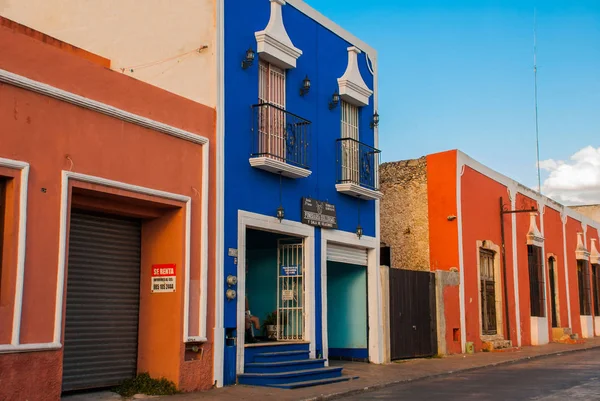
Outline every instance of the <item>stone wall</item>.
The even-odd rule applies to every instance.
[[[429,233],[428,210],[427,181],[427,166],[426,157],[418,159],[386,163],[382,164],[380,168],[380,182],[381,190],[384,195],[381,204],[381,241],[391,247],[392,267],[413,270],[430,271],[429,256]]]
[[[600,204],[595,205],[572,206],[570,208],[598,222],[600,222]]]

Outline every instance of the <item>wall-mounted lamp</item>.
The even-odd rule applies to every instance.
[[[356,234],[359,239],[363,236],[363,230],[361,226],[359,224],[356,229]]]
[[[242,61],[242,69],[246,69],[252,65],[255,58],[255,54],[254,50],[250,47],[246,52],[245,57]]]
[[[300,90],[300,95],[303,96],[309,92],[311,86],[311,82],[307,75],[303,81],[302,86]]]
[[[336,108],[339,103],[340,99],[339,93],[336,90],[332,96],[332,99],[330,103],[329,104],[329,109],[332,110]]]
[[[371,123],[370,124],[371,129],[373,129],[379,125],[379,115],[376,111],[374,115],[373,114],[373,119]]]
[[[285,215],[284,208],[280,205],[278,209],[277,210],[277,216],[276,214],[277,219],[281,222],[284,219]]]
[[[226,297],[228,300],[232,300],[236,298],[237,294],[235,290],[231,289],[228,289],[226,292]]]
[[[447,217],[448,222],[449,221],[453,221],[456,220],[457,216],[451,215]]]

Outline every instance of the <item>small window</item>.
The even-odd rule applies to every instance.
[[[341,100],[341,136],[344,141],[342,141],[342,181],[359,183],[359,152],[360,148],[359,143],[359,111],[358,107]]]
[[[285,161],[286,159],[286,114],[285,110],[286,106],[286,71],[267,62],[261,60],[259,66],[259,104],[261,104],[259,118],[259,153],[265,156]]]
[[[528,260],[530,289],[530,299],[531,317],[544,317],[545,315],[544,277],[544,273],[542,267],[542,252],[541,247],[530,245],[528,245]]]
[[[344,101],[341,101],[342,119],[342,138],[350,138],[359,141],[359,111],[358,107]]]
[[[579,293],[579,298],[580,314],[589,316],[591,313],[591,296],[590,285],[589,268],[588,261],[584,260],[577,260],[578,285]]]
[[[593,276],[592,283],[594,294],[594,315],[599,317],[600,313],[600,281],[599,283],[600,277],[600,264],[593,264],[592,267],[592,274]]]

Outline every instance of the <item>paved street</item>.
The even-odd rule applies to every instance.
[[[531,361],[492,367],[437,379],[425,380],[413,383],[395,385],[378,391],[368,392],[355,396],[344,398],[344,400],[425,400],[429,401],[476,400],[536,400],[551,401],[566,400],[577,401],[600,400],[600,348],[587,351],[538,359]]]

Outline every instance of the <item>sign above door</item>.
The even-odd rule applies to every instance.
[[[338,228],[336,212],[335,206],[326,202],[316,200],[309,198],[302,198],[302,223],[319,227],[336,229]]]

